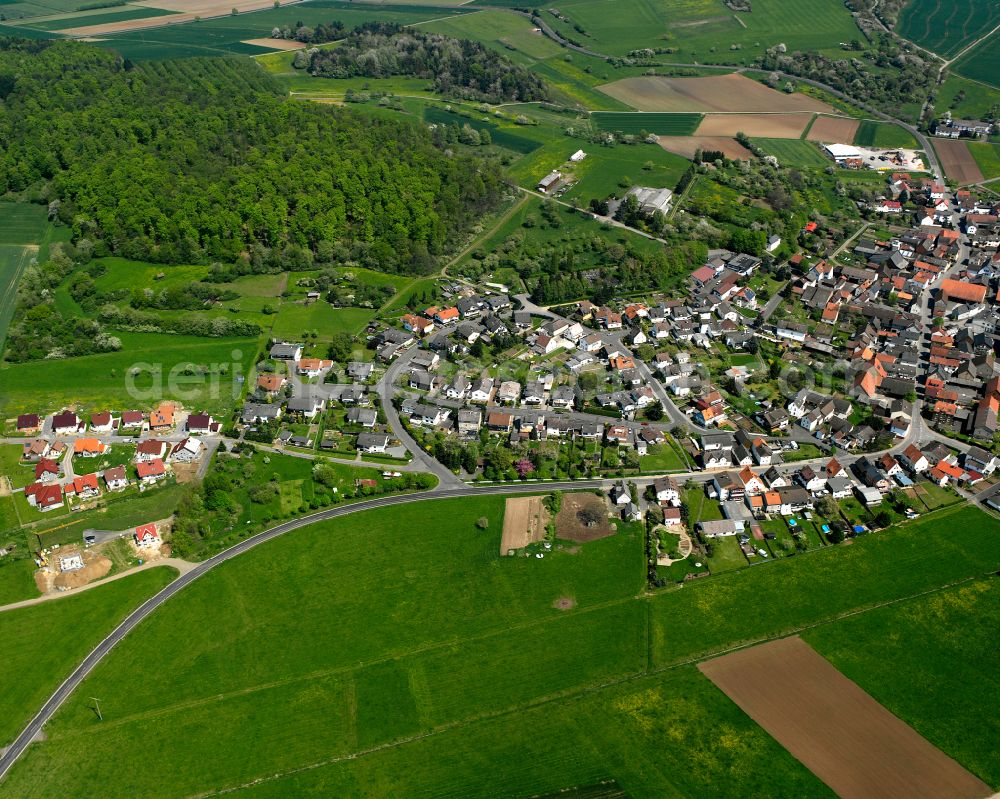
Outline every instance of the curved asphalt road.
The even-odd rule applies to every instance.
[[[533,484],[519,484],[481,487],[438,488],[422,492],[385,496],[332,508],[280,524],[244,540],[210,558],[176,579],[133,611],[105,638],[94,648],[55,691],[0,758],[0,781],[4,777],[59,708],[116,644],[122,640],[129,632],[175,595],[201,576],[223,563],[259,545],[294,530],[317,522],[378,508],[431,499],[445,499],[467,496],[530,492],[536,488]],[[536,489],[543,491],[597,488],[614,481],[591,480],[560,483],[541,483]]]

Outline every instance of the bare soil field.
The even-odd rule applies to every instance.
[[[980,182],[984,180],[983,174],[964,141],[934,138],[933,143],[941,160],[942,166],[946,176],[963,184]]]
[[[548,515],[540,496],[507,499],[505,503],[504,523],[500,548],[500,555],[507,555],[532,543],[540,541],[544,538]]]
[[[752,159],[752,153],[731,137],[691,136],[661,136],[657,138],[661,147],[668,151],[682,156],[689,159],[693,158],[696,150],[709,151],[722,151],[726,157],[733,159]]]
[[[557,537],[578,542],[594,541],[617,533],[617,526],[610,520],[608,506],[604,498],[591,493],[564,494],[556,522]]]
[[[697,136],[733,136],[741,132],[750,137],[779,138],[799,139],[813,116],[808,113],[777,114],[707,114],[696,131]]]
[[[181,12],[165,16],[152,16],[102,24],[69,28],[58,31],[58,33],[78,37],[91,37],[114,33],[160,27],[167,25],[191,22],[198,18],[205,19],[216,17],[230,16],[234,6],[241,12],[273,8],[273,0],[238,0],[228,5],[220,5],[218,0],[155,0],[151,2],[140,2],[133,5]]]
[[[806,137],[808,141],[831,143],[843,143],[848,144],[853,142],[860,124],[859,120],[846,117],[836,117],[820,116],[815,120]]]
[[[242,43],[264,48],[275,51],[289,51],[302,49],[307,46],[304,43],[292,40],[282,39],[267,38],[242,40]]]
[[[835,113],[835,109],[825,103],[802,94],[788,94],[777,91],[739,74],[683,78],[670,78],[659,76],[631,77],[598,86],[604,93],[641,111],[704,112],[808,112]]]
[[[993,794],[989,787],[897,718],[796,636],[732,653],[700,664],[699,669],[782,745],[843,799],[882,799],[886,797],[906,797],[910,799],[982,799]]]

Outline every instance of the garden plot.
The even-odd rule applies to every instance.
[[[545,509],[542,496],[534,496],[507,499],[505,505],[504,522],[500,550],[501,555],[513,554],[514,551],[521,549],[544,538],[548,514]]]

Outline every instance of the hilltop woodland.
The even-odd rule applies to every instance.
[[[98,255],[110,254],[159,263],[235,263],[241,273],[312,267],[313,262],[345,254],[360,265],[391,272],[426,273],[451,241],[498,202],[504,187],[499,165],[466,154],[449,155],[435,146],[428,132],[416,123],[365,116],[350,110],[289,101],[268,74],[246,59],[195,59],[134,65],[110,52],[78,43],[0,39],[0,192],[53,203],[50,210],[73,229],[73,241]]]
[[[435,92],[459,99],[492,102],[545,100],[546,92],[543,81],[538,76],[478,42],[402,29],[398,24],[373,22],[358,27],[342,40],[337,47],[312,51],[307,69],[312,75],[332,78],[410,76],[431,80]]]

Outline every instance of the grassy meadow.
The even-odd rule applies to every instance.
[[[868,613],[808,631],[803,637],[832,663],[896,715],[906,720],[922,735],[992,786],[1000,785],[1000,753],[995,744],[1000,734],[1000,721],[982,697],[995,695],[1000,688],[1000,652],[995,645],[994,634],[1000,623],[1000,584],[995,577],[983,577],[950,589],[873,610]]]
[[[871,120],[863,120],[859,126],[853,143],[860,146],[882,148],[907,148],[912,149],[917,148],[918,144],[914,138],[909,132],[895,124],[878,122]]]
[[[44,796],[98,784],[107,796],[196,794],[243,784],[248,795],[528,796],[615,780],[630,797],[705,795],[827,796],[827,790],[698,674],[689,661],[745,641],[866,619],[868,612],[840,621],[844,613],[920,594],[1000,566],[1000,524],[974,508],[944,511],[903,528],[645,597],[641,527],[625,524],[614,537],[576,546],[558,545],[543,558],[502,558],[497,555],[504,500],[480,497],[458,501],[425,501],[313,525],[264,545],[207,574],[137,630],[103,662],[47,728],[48,736],[11,772],[9,787],[19,796]],[[155,731],[159,745],[145,753],[145,769],[122,772],[113,753]],[[136,691],[132,676],[156,656],[157,691]],[[886,642],[906,668],[917,668],[924,652]],[[105,722],[95,720],[88,697],[101,696]],[[983,710],[962,708],[958,716],[973,722]],[[902,716],[926,714],[927,703]]]
[[[151,333],[112,333],[122,340],[121,351],[72,358],[0,365],[0,409],[6,414],[52,410],[71,404],[91,410],[150,406],[162,399],[178,400],[190,408],[202,408],[217,412],[231,408],[243,387],[234,381],[237,363],[241,374],[247,375],[260,346],[256,339],[221,339]]]
[[[171,581],[177,574],[173,568],[161,567],[148,570],[78,594],[11,611],[0,612],[0,637],[4,642],[5,655],[0,660],[0,679],[5,687],[0,697],[0,741],[7,744],[34,714],[48,696],[68,675],[77,662],[139,604]]]
[[[809,168],[824,168],[830,165],[830,160],[823,155],[816,144],[800,139],[754,138],[754,143],[768,155],[776,157],[781,165],[786,167]]]
[[[1000,36],[995,34],[971,50],[954,65],[954,71],[965,77],[1000,91]],[[995,7],[998,21],[1000,21],[1000,8]]]
[[[986,180],[1000,177],[1000,144],[991,142],[971,142],[967,145],[969,150],[979,167]]]

